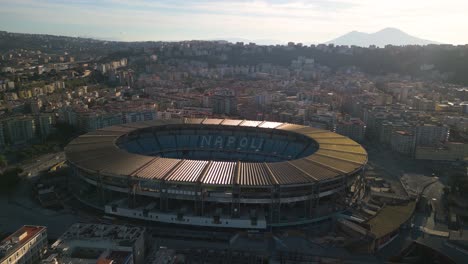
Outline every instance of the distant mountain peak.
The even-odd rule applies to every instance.
[[[375,45],[381,47],[388,45],[402,46],[405,45],[418,45],[439,44],[433,41],[422,39],[412,36],[405,32],[397,28],[388,27],[373,33],[367,33],[356,31],[352,31],[339,37],[327,42],[327,45],[331,43],[337,45],[351,45],[367,47],[371,45]]]
[[[391,27],[387,27],[383,29],[382,29],[379,31],[377,32],[399,32],[404,33],[403,31],[397,28]]]

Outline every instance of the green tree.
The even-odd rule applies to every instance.
[[[6,168],[8,166],[8,162],[5,156],[4,155],[0,155],[0,169],[2,169],[2,170]]]
[[[1,174],[0,175],[0,191],[3,193],[7,192],[11,192],[16,186],[19,182],[20,180],[20,176],[19,176],[23,171],[21,168],[17,167],[16,168],[8,169]]]

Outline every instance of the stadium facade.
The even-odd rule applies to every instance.
[[[362,146],[348,138],[329,131],[294,124],[260,121],[221,119],[172,119],[128,124],[109,127],[80,136],[71,142],[66,148],[66,156],[72,171],[70,183],[74,194],[80,201],[112,215],[144,220],[185,225],[253,229],[262,229],[278,226],[286,226],[325,221],[357,201],[364,192],[363,172],[368,155]]]

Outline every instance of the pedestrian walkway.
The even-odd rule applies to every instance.
[[[445,237],[449,238],[449,232],[436,230],[421,226],[420,225],[420,230],[427,234],[436,236]]]

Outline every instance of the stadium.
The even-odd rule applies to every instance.
[[[171,119],[118,125],[91,132],[74,139],[65,149],[67,160],[71,168],[70,185],[74,195],[81,202],[99,209],[110,215],[143,220],[193,226],[257,229],[315,223],[328,220],[358,201],[365,191],[363,174],[368,155],[362,146],[348,138],[329,131],[293,124],[263,121],[220,119]]]

